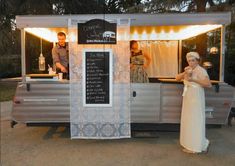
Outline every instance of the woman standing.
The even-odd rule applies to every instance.
[[[130,74],[131,82],[138,83],[145,83],[149,82],[147,74],[145,70],[149,65],[150,63],[150,58],[147,54],[143,54],[141,49],[140,51],[138,48],[138,44],[137,41],[134,40],[130,41],[130,49],[131,53],[130,62]],[[146,58],[147,62],[145,62],[145,60]]]
[[[189,153],[200,153],[208,151],[209,144],[209,140],[205,136],[205,100],[204,87],[212,87],[210,82],[209,77],[205,69],[200,66],[199,65],[200,58],[198,52],[189,52],[186,56],[187,61],[189,66],[186,67],[184,72],[177,75],[176,78],[178,80],[184,80],[184,87],[182,109],[181,117],[180,138],[180,144],[184,147],[183,151]]]

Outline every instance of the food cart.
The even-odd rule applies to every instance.
[[[205,90],[206,98],[206,124],[225,124],[231,107],[234,95],[234,88],[226,83],[224,81],[225,47],[225,27],[231,23],[231,13],[185,13],[183,14],[97,14],[73,15],[61,15],[17,16],[16,19],[17,28],[21,30],[21,49],[22,81],[18,84],[15,95],[12,113],[12,126],[16,123],[24,123],[28,125],[36,125],[71,124],[71,131],[77,134],[80,124],[85,118],[88,122],[82,126],[94,134],[93,128],[97,129],[92,123],[93,121],[100,122],[106,121],[105,126],[99,128],[110,132],[116,124],[117,119],[121,121],[118,131],[130,133],[130,127],[126,124],[150,124],[154,125],[165,124],[179,124],[180,120],[183,86],[183,82],[175,80],[175,75],[182,71],[183,55],[183,40],[189,39],[214,30],[220,30],[219,67],[218,80],[212,80],[213,87]],[[70,71],[70,80],[59,80],[56,74],[45,74],[41,75],[33,73],[27,73],[26,66],[26,52],[25,35],[29,33],[53,43],[57,42],[56,33],[63,30],[67,35],[67,42],[69,43]],[[102,93],[108,94],[108,102],[102,103],[101,99],[94,101],[85,100],[88,95],[88,86],[94,86],[88,83],[88,78],[93,79],[86,74],[89,69],[88,62],[92,62],[92,57],[98,58],[99,53],[103,51],[108,55],[105,64],[109,64],[109,69],[107,69],[109,81],[106,85],[110,85]],[[129,44],[130,40],[135,40],[139,42],[140,48],[151,56],[151,63],[148,72],[150,83],[130,83],[130,74],[129,63],[130,53]],[[103,43],[98,40],[93,40],[82,41],[80,25],[87,25],[85,30],[93,28],[90,27],[98,25],[97,20],[103,20],[116,25],[116,35],[111,31],[102,32],[103,38],[107,38],[108,43]],[[94,31],[85,37],[91,37],[99,34]],[[115,125],[107,125],[114,122]],[[99,113],[105,116],[100,117]],[[116,37],[116,41],[111,40]],[[78,124],[74,127],[75,122]],[[86,114],[83,112],[91,112]]]

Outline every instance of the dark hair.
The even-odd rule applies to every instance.
[[[139,43],[135,40],[131,40],[130,43],[130,49],[131,49],[133,44],[135,43]]]
[[[66,34],[63,32],[59,32],[58,31],[57,36],[65,36],[66,38]]]

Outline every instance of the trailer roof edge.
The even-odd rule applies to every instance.
[[[154,26],[161,25],[197,25],[214,24],[229,25],[231,22],[231,12],[213,12],[209,13],[183,13],[151,14],[144,13],[140,14],[139,13],[131,14],[88,14],[66,15],[16,15],[16,22],[17,28],[36,27],[43,27],[47,28],[58,27],[67,27],[67,23],[68,19],[90,20],[91,19],[105,19],[109,20],[124,19],[131,19],[131,26],[146,26],[150,25]]]

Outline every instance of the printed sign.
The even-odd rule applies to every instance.
[[[117,32],[117,24],[115,23],[110,23],[104,20],[98,19],[94,19],[89,21],[88,21],[85,23],[78,23],[78,44],[116,44],[116,39],[117,35],[116,30]]]

